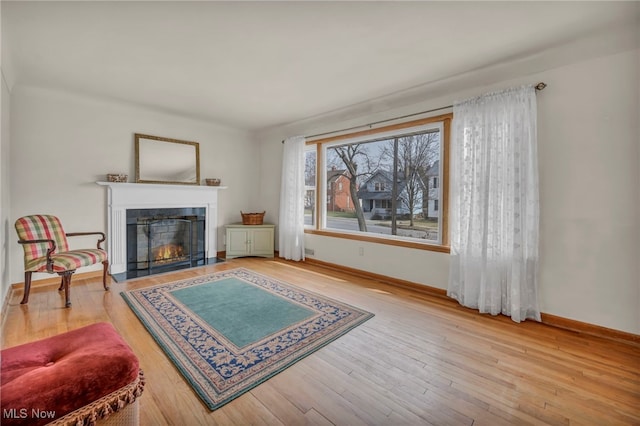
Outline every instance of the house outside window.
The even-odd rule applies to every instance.
[[[327,192],[327,201],[326,210],[329,212],[349,212],[354,210],[350,202],[351,197],[348,184],[349,180],[349,175],[346,169],[339,169],[334,166],[329,170],[327,172],[327,182],[326,186]]]
[[[446,194],[447,180],[444,174],[446,167],[441,167],[441,163],[446,156],[451,114],[347,135],[307,142],[319,160],[313,164],[321,164],[321,177],[316,173],[317,186],[321,192],[328,191],[327,203],[305,214],[319,219],[314,222],[306,219],[307,232],[342,238],[357,239],[394,245],[402,245],[439,251],[448,251],[448,241],[446,233],[446,211],[440,211],[440,201]],[[337,206],[338,195],[343,195],[342,204]],[[305,172],[305,177],[314,174]]]
[[[440,189],[438,183],[439,183],[440,169],[440,161],[437,159],[425,173],[428,181],[430,183],[428,191],[428,196],[423,204],[424,208],[423,210],[427,218],[435,219],[439,219],[439,199]]]

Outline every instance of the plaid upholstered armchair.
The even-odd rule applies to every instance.
[[[101,232],[91,232],[65,233],[58,218],[50,215],[31,215],[20,218],[16,221],[15,226],[19,239],[18,243],[23,246],[24,252],[25,277],[24,294],[21,304],[28,303],[32,276],[32,272],[41,272],[56,273],[62,277],[61,285],[58,290],[65,289],[65,306],[70,308],[70,286],[72,274],[79,268],[99,263],[103,263],[103,289],[108,290],[106,279],[108,264],[107,253],[99,247],[105,239],[105,234]],[[67,237],[79,236],[96,235],[102,236],[97,243],[97,249],[70,250]]]

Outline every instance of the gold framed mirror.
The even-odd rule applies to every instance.
[[[176,184],[189,185],[199,185],[200,179],[199,144],[200,143],[135,133],[135,142],[136,178],[136,183]]]

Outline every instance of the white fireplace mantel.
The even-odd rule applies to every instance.
[[[227,188],[225,187],[186,185],[95,182],[99,185],[107,187],[108,191],[107,213],[108,225],[107,249],[109,254],[110,266],[110,274],[126,273],[127,264],[126,213],[128,209],[163,208],[193,207],[206,209],[205,237],[205,250],[207,258],[215,258],[217,254],[217,203],[218,191]]]

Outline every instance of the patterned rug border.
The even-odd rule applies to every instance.
[[[122,297],[174,365],[210,410],[215,410],[278,374],[309,355],[327,345],[372,318],[374,314],[351,305],[308,290],[291,283],[242,267],[180,280],[121,292]],[[273,289],[294,291],[303,298],[313,300],[352,311],[348,314],[358,316],[346,324],[331,328],[332,324],[316,333],[320,336],[310,335],[314,339],[310,343],[292,351],[283,350],[266,359],[265,363],[274,365],[271,369],[268,365],[244,378],[242,373],[238,374],[239,379],[232,376],[228,381],[212,374],[214,369],[203,355],[194,349],[193,360],[175,337],[180,337],[178,329],[173,329],[173,336],[162,325],[170,326],[169,321],[159,313],[150,312],[139,299],[143,293],[147,294],[164,288],[173,290],[212,282],[232,277],[262,288],[272,294],[277,292]],[[246,352],[268,340],[271,336],[241,348],[225,347],[228,341],[219,333],[224,338],[219,340],[223,348],[232,353],[234,349]],[[303,323],[318,319],[318,314],[309,318],[294,324],[286,328],[296,327],[301,328]],[[191,320],[200,326],[206,322],[189,310]],[[255,277],[256,282],[248,281],[242,275]],[[270,283],[271,288],[264,287],[259,281]],[[289,298],[292,303],[302,303],[298,300]],[[272,336],[283,336],[281,332]]]

